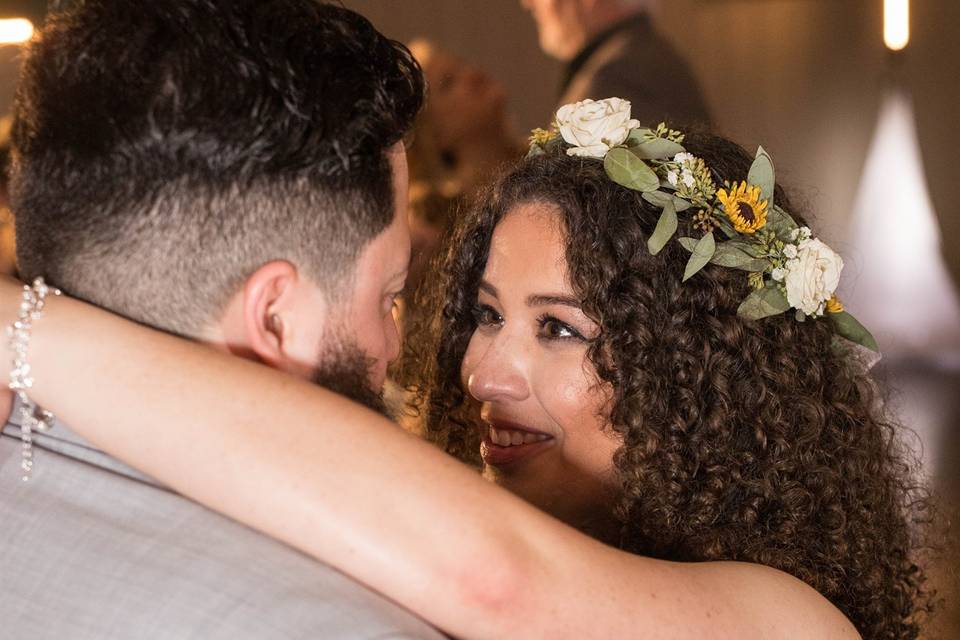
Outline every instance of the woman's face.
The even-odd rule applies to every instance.
[[[599,381],[587,354],[589,342],[598,335],[598,326],[583,313],[569,283],[559,214],[552,206],[541,204],[523,204],[508,213],[494,231],[475,311],[478,326],[471,338],[462,364],[461,377],[471,396],[481,403],[484,475],[542,509],[579,528],[601,535],[610,533],[613,478],[612,457],[620,442],[610,429],[604,429],[609,392]]]

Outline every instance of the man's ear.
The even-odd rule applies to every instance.
[[[291,262],[276,260],[261,266],[245,282],[242,295],[242,315],[247,347],[259,360],[272,367],[283,370],[292,370],[296,368],[288,356],[289,344],[293,338],[294,320],[300,277],[297,269]]]

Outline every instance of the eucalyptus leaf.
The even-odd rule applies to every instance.
[[[738,234],[734,229],[731,223],[726,219],[725,215],[717,218],[719,221],[719,228],[724,234],[728,238],[732,239],[737,238]]]
[[[655,137],[655,133],[651,129],[640,127],[631,130],[625,142],[626,145],[633,146],[642,143],[651,138]]]
[[[672,202],[668,202],[664,208],[653,233],[648,239],[647,243],[648,249],[652,255],[657,255],[669,241],[677,231],[678,221],[675,209]]]
[[[774,205],[773,195],[774,197],[775,175],[774,166],[772,160],[767,152],[760,146],[748,174],[748,184],[760,187],[762,198],[768,201],[768,209]]]
[[[645,159],[655,159],[664,160],[672,158],[677,154],[685,151],[683,146],[675,142],[662,138],[653,138],[641,142],[635,146],[630,147],[632,152]]]
[[[694,238],[688,237],[679,237],[678,242],[687,250],[692,252],[696,246],[698,241]]]
[[[757,320],[783,313],[790,309],[789,303],[780,288],[769,283],[764,289],[755,290],[742,302],[737,311],[737,315],[743,318],[751,320]]]
[[[646,192],[642,194],[643,199],[658,207],[663,208],[669,203],[673,204],[675,212],[681,212],[686,210],[692,206],[690,202],[661,190]]]
[[[642,198],[646,201],[658,207],[663,208],[675,198],[670,194],[660,190],[656,191],[646,192],[642,194]]]
[[[855,343],[863,346],[875,352],[879,352],[879,347],[875,339],[869,331],[853,316],[847,312],[843,311],[838,313],[829,313],[827,314],[833,322],[836,330],[839,335]]]
[[[781,240],[788,243],[792,242],[790,235],[792,231],[798,228],[797,223],[793,220],[791,216],[778,206],[768,209],[765,228],[771,231]]]
[[[715,252],[716,248],[715,238],[712,233],[708,233],[699,240],[693,248],[691,256],[686,266],[683,279],[684,282],[700,271],[705,265],[709,263]]]
[[[753,272],[764,271],[771,265],[768,260],[756,257],[748,252],[741,246],[746,243],[739,243],[735,241],[728,241],[717,245],[715,253],[710,262],[717,265],[732,268]]]
[[[637,191],[648,192],[656,191],[660,185],[659,179],[653,170],[643,160],[626,148],[620,147],[611,150],[605,155],[604,164],[606,172],[613,181],[623,186]]]

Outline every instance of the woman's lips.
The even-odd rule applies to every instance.
[[[550,448],[555,444],[555,439],[547,434],[529,429],[512,423],[500,422],[492,422],[487,425],[481,446],[480,453],[485,464],[498,467],[510,466],[529,459]]]

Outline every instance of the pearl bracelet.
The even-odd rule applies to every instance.
[[[42,277],[37,277],[31,285],[24,285],[21,301],[16,321],[7,328],[8,342],[13,357],[10,375],[9,388],[14,391],[20,402],[22,454],[21,468],[24,474],[22,478],[25,482],[29,480],[33,466],[33,430],[44,431],[50,428],[54,419],[53,414],[40,408],[30,400],[26,392],[34,385],[30,366],[27,361],[27,355],[33,322],[42,317],[46,295],[61,295],[60,290],[47,286]]]

